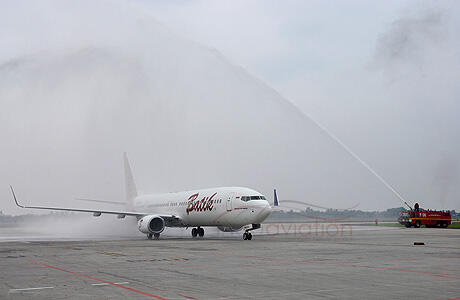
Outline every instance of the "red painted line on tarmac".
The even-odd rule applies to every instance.
[[[30,260],[29,262],[36,264],[52,269],[61,271],[70,274],[78,276],[97,281],[128,290],[136,293],[154,298],[163,300],[167,300],[167,298],[163,298],[163,297],[144,292],[135,289],[119,284],[104,280],[94,277],[75,272],[70,271],[60,268],[46,264],[36,261]]]

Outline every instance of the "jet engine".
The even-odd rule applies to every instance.
[[[147,234],[151,234],[160,233],[164,230],[165,226],[165,222],[164,219],[159,216],[153,215],[148,215],[141,218],[138,222],[138,228],[140,232]]]
[[[239,227],[225,226],[218,226],[217,228],[222,231],[225,232],[236,232],[241,230],[244,226]]]

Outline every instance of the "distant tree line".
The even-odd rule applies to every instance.
[[[287,212],[275,211],[271,214],[269,218],[274,219],[300,219],[298,218],[314,219],[335,220],[357,219],[364,220],[376,220],[374,219],[383,220],[395,220],[399,217],[401,212],[408,209],[403,207],[390,208],[384,211],[373,211],[351,210],[340,210],[334,209],[320,210],[316,210],[309,207],[302,211],[296,211],[292,210]],[[459,214],[457,214],[455,210],[451,210],[452,218],[460,218]]]
[[[311,220],[322,220],[326,221],[354,219],[367,220],[391,220],[389,219],[395,220],[399,217],[401,212],[407,210],[407,208],[401,207],[391,208],[384,211],[373,211],[351,210],[339,210],[335,209],[319,210],[315,210],[309,207],[302,211],[294,211],[292,210],[287,212],[275,211],[269,216],[269,220],[278,219],[305,219],[306,221]],[[75,214],[71,212],[51,212],[48,214],[41,215],[33,214],[11,216],[3,214],[0,210],[0,224],[19,224],[34,220],[41,220],[49,218],[63,217]],[[460,218],[460,213],[458,213],[454,210],[451,210],[452,219],[456,219]]]

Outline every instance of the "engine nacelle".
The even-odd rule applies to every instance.
[[[160,233],[164,230],[165,226],[165,222],[164,219],[159,216],[153,215],[147,215],[149,216],[145,216],[138,221],[138,228],[140,232],[147,234],[151,234]]]
[[[217,228],[222,231],[225,232],[236,232],[241,230],[244,226],[239,227],[225,226],[218,226]]]

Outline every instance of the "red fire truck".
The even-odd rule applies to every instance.
[[[451,215],[450,211],[435,211],[420,209],[418,203],[416,203],[414,209],[403,211],[398,219],[398,222],[406,227],[412,227],[418,228],[422,225],[425,225],[427,227],[436,227],[447,228],[451,223]]]

